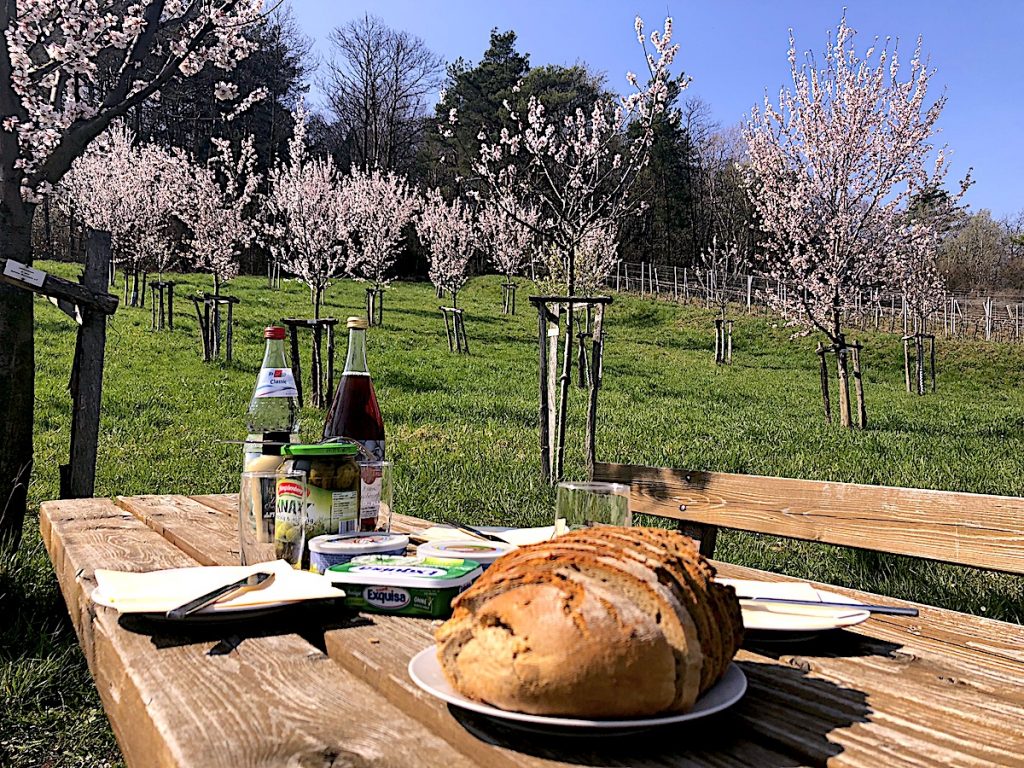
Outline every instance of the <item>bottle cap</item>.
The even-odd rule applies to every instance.
[[[368,327],[368,322],[366,318],[353,316],[347,319],[347,327],[350,329],[355,329],[366,330]]]
[[[285,339],[286,333],[285,328],[277,326],[267,326],[264,331],[264,338],[267,339],[281,340]]]

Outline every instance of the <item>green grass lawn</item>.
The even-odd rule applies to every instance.
[[[1021,391],[1024,349],[997,343],[939,343],[939,393],[919,398],[903,392],[902,353],[896,337],[862,333],[870,429],[854,432],[823,424],[813,339],[790,340],[790,331],[764,318],[736,317],[733,366],[714,366],[710,312],[618,296],[608,313],[604,387],[601,396],[597,451],[603,460],[844,481],[1024,495],[1024,395]],[[436,298],[428,284],[399,284],[387,292],[385,327],[369,332],[369,358],[386,423],[389,457],[396,462],[396,501],[398,510],[430,518],[455,517],[482,524],[542,524],[550,521],[554,493],[538,481],[536,318],[525,311],[515,317],[501,317],[499,278],[481,278],[460,294],[473,355],[449,354]],[[263,350],[261,327],[284,316],[308,316],[308,292],[294,281],[273,292],[258,278],[239,278],[226,290],[239,298],[234,362],[202,364],[190,292],[211,287],[208,276],[179,276],[176,330],[151,333],[148,309],[121,308],[110,323],[96,494],[233,492],[240,469],[240,447],[219,442],[244,437],[244,415]],[[0,561],[0,687],[4,716],[0,731],[0,765],[119,765],[119,756],[74,637],[38,532],[38,516],[32,512],[21,551]],[[724,559],[1020,622],[1024,616],[1024,580],[751,535],[724,533],[718,553]],[[74,342],[74,324],[48,303],[36,303],[37,349],[36,469],[30,494],[33,505],[58,495],[58,464],[66,460],[71,418],[67,383]],[[363,286],[345,281],[331,288],[323,314],[342,318],[362,311]],[[583,399],[576,389],[566,476],[583,477]],[[306,438],[317,439],[325,413],[305,408],[302,429]],[[74,276],[77,266],[50,264],[42,268]]]

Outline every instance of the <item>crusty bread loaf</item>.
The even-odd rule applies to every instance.
[[[453,602],[453,617],[436,631],[439,657],[448,680],[464,695],[505,709],[540,714],[586,717],[632,717],[690,710],[698,696],[716,683],[724,672],[743,638],[739,606],[733,589],[713,582],[714,570],[700,555],[691,540],[677,533],[658,529],[600,527],[571,533],[548,542],[525,547],[503,556]]]

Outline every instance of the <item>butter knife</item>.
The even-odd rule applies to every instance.
[[[226,596],[266,587],[273,581],[274,573],[258,572],[220,587],[166,612],[166,619],[178,620],[185,618]]]

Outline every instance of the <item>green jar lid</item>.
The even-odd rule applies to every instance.
[[[281,449],[284,455],[304,457],[337,456],[356,456],[359,452],[359,448],[356,444],[341,442],[330,442],[315,444],[287,444]]]

